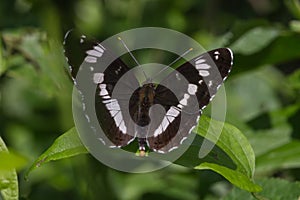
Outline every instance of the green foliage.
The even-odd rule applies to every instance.
[[[295,182],[293,183],[285,180],[272,178],[270,179],[264,179],[256,181],[265,189],[260,193],[252,196],[250,195],[252,194],[246,193],[246,192],[236,188],[234,188],[232,192],[225,197],[224,200],[239,199],[245,199],[249,200],[262,199],[279,200],[284,199],[298,199],[300,196],[300,184],[299,182]]]
[[[280,31],[279,30],[275,28],[265,27],[255,27],[247,32],[243,35],[231,45],[232,50],[237,53],[239,53],[245,55],[250,55],[255,53],[267,46],[277,37],[278,37]],[[259,38],[259,40],[256,39]]]
[[[180,157],[181,158],[175,162],[178,164],[190,168],[192,163],[198,163],[192,168],[201,170],[206,169],[212,170],[220,174],[236,186],[251,192],[256,192],[262,190],[259,186],[254,184],[251,179],[254,172],[254,154],[252,149],[246,138],[242,134],[239,130],[228,124],[224,125],[220,137],[217,141],[217,133],[214,131],[219,129],[216,128],[224,124],[208,118],[203,115],[201,121],[197,129],[197,133],[201,136],[207,135],[206,137],[217,144],[234,162],[236,165],[236,170],[229,169],[230,166],[225,167],[219,164],[212,163],[208,163],[208,161],[214,161],[213,159],[211,160],[199,159],[195,152],[200,151],[201,144],[195,142],[191,145],[192,147]],[[30,168],[28,172],[29,173],[34,169],[50,161],[62,159],[74,156],[80,154],[84,154],[88,152],[81,143],[75,128],[72,128],[57,139],[50,148],[37,159]],[[219,160],[223,161],[227,159],[226,155],[222,154],[215,149],[213,149],[208,158],[212,158],[215,157],[215,161]]]
[[[273,171],[275,169],[297,168],[300,167],[300,160],[299,156],[300,152],[300,142],[298,141],[291,141],[291,142],[271,150],[264,154],[257,157],[257,168],[258,172],[263,172],[265,173],[269,171]]]
[[[242,1],[199,1],[195,0],[137,1],[97,1],[91,0],[77,1],[47,1],[5,0],[0,2],[0,130],[1,134],[0,147],[0,199],[91,199],[222,199],[299,199],[300,159],[300,128],[299,124],[300,118],[300,12],[298,0]],[[114,171],[103,165],[87,153],[80,141],[74,127],[72,116],[72,84],[66,73],[67,66],[62,51],[62,42],[64,33],[71,28],[77,28],[83,33],[92,35],[100,41],[121,31],[142,26],[155,26],[175,29],[184,33],[196,40],[208,49],[227,46],[234,50],[234,64],[231,74],[226,82],[227,110],[226,122],[220,136],[215,132],[220,126],[220,122],[202,115],[199,125],[194,131],[197,136],[186,152],[172,165],[165,169],[147,174],[128,174]],[[216,145],[205,157],[199,157],[199,151],[205,138]],[[31,172],[28,181],[24,181],[27,172]],[[209,106],[205,115],[209,116]],[[140,61],[148,59],[141,56]],[[9,154],[5,145],[9,147]],[[273,179],[278,176],[282,179]]]
[[[0,196],[1,198],[1,193],[5,200],[18,200],[19,194],[17,174],[15,168],[24,165],[24,160],[21,158],[15,155],[9,154],[6,146],[4,142],[0,136],[0,157],[1,163],[6,163],[5,165],[1,164],[0,171]]]
[[[56,160],[63,159],[70,157],[75,156],[79,154],[83,154],[88,153],[86,149],[82,144],[77,133],[75,128],[72,128],[67,132],[57,138],[50,148],[48,148],[46,152],[45,152],[34,162],[30,168],[27,173],[29,174],[32,170],[38,167],[39,167],[45,163]]]

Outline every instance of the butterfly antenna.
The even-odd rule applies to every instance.
[[[170,67],[175,63],[186,55],[194,49],[192,48],[189,49],[182,54],[168,65],[166,66],[153,76],[153,78],[161,73]]]
[[[119,39],[127,51],[133,59],[138,66],[140,66],[139,62],[137,60],[133,55],[125,43],[120,36],[119,38],[118,36],[118,41]],[[146,74],[142,68],[142,71],[146,79],[148,79],[147,75]]]

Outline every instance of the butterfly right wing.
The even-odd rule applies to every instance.
[[[165,109],[166,113],[162,120],[160,125],[155,129],[154,134],[148,137],[147,140],[149,147],[154,150],[163,153],[171,151],[179,146],[187,137],[187,136],[197,124],[199,118],[203,110],[213,98],[221,85],[230,73],[233,62],[233,55],[230,49],[226,48],[220,48],[205,53],[180,66],[165,78],[157,87],[155,91],[155,98],[154,103],[162,105]],[[176,95],[174,95],[172,91],[175,91]]]
[[[137,80],[129,72],[129,77],[126,78],[131,82],[121,83],[119,82],[122,76],[131,69],[119,58],[115,58],[111,52],[99,43],[88,39],[84,36],[78,36],[74,31],[70,31],[65,35],[64,48],[65,55],[69,64],[69,70],[74,83],[82,96],[83,111],[90,100],[84,98],[86,91],[83,91],[78,83],[76,78],[79,72],[84,71],[88,73],[88,80],[83,80],[91,82],[96,85],[95,100],[95,109],[98,121],[106,137],[98,137],[105,144],[111,147],[120,147],[125,146],[131,142],[135,138],[134,125],[127,117],[129,114],[123,113],[128,110],[128,104],[132,89],[131,85],[135,85],[138,84]],[[100,69],[104,67],[105,61],[110,59],[114,60],[104,71]],[[119,86],[118,92],[113,92],[118,82]],[[87,112],[85,114],[88,121],[90,116]],[[122,91],[126,91],[126,94],[121,94]],[[87,67],[88,69],[82,68]]]

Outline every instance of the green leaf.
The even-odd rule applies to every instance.
[[[286,180],[281,179],[277,179],[271,178],[273,179],[265,179],[257,180],[258,184],[262,185],[263,189],[262,192],[256,194],[253,196],[260,197],[259,199],[281,200],[285,199],[290,200],[294,200],[299,199],[300,195],[300,182],[289,182]],[[241,199],[254,200],[256,199],[249,193],[237,188],[234,188],[223,200]]]
[[[231,125],[225,123],[219,139],[216,131],[223,123],[211,119],[205,116],[202,116],[198,128],[196,129],[198,134],[190,147],[175,163],[186,167],[198,169],[211,169],[225,177],[233,184],[239,187],[252,192],[259,191],[260,187],[254,184],[251,178],[254,171],[254,154],[252,149],[247,140],[239,130]],[[57,160],[84,153],[87,153],[87,151],[80,141],[75,128],[73,128],[58,138],[51,147],[36,160],[28,172],[29,173],[34,169],[52,160]],[[212,142],[217,144],[206,157],[202,158],[198,157],[199,150],[201,147],[203,140],[203,135]],[[163,160],[166,157],[162,156]],[[244,181],[240,181],[241,178]]]
[[[29,169],[26,174],[25,178],[27,178],[30,172],[40,166],[48,162],[65,158],[68,158],[77,155],[81,154],[88,153],[86,149],[82,144],[78,135],[75,127],[74,127],[56,139],[52,145],[37,159]]]
[[[18,188],[18,183],[17,174],[15,169],[9,168],[11,169],[3,170],[0,169],[0,191],[4,199],[5,200],[17,200],[19,199]],[[7,149],[5,144],[1,137],[0,138],[0,153],[3,155],[8,153],[8,149]],[[1,156],[0,155],[1,165],[1,166],[5,164],[6,163],[1,160]]]
[[[269,151],[262,155],[257,157],[257,173],[267,173],[273,170],[283,169],[294,168],[299,168],[300,166],[300,141],[295,140]]]
[[[255,27],[243,35],[236,41],[231,45],[231,47],[234,52],[239,53],[245,55],[250,55],[259,51],[271,43],[279,34],[279,30],[274,28],[268,27]]]
[[[0,161],[1,159],[0,171],[5,171],[13,169],[19,169],[25,166],[27,162],[27,160],[23,157],[14,153],[10,152],[0,152]]]
[[[289,25],[291,30],[299,33],[300,31],[300,21],[298,20],[294,20],[290,21]]]
[[[295,17],[299,19],[300,19],[300,4],[299,0],[285,0],[284,2],[286,6],[289,10],[294,16]]]
[[[254,172],[255,164],[255,158],[254,153],[249,143],[244,135],[236,128],[230,124],[224,123],[222,131],[220,135],[216,130],[222,127],[223,123],[209,118],[205,116],[201,116],[200,122],[197,128],[197,134],[202,136],[214,143],[225,152],[226,155],[229,156],[236,166],[236,169],[231,169],[231,167],[224,166],[225,163],[221,164],[212,163],[204,162],[193,168],[198,169],[209,169],[214,171],[218,173],[224,177],[229,181],[236,186],[248,191],[252,192],[256,192],[262,189],[252,181],[252,177]],[[218,155],[218,159],[220,159],[222,155]]]
[[[255,160],[254,153],[249,143],[246,138],[238,129],[231,125],[214,120],[202,115],[198,127],[193,130],[197,132],[196,137],[190,147],[175,163],[183,166],[201,170],[202,169],[209,169],[218,173],[236,186],[250,192],[256,192],[261,190],[260,186],[256,185],[252,180],[252,176],[254,172]],[[199,158],[198,154],[203,143],[203,137],[216,144],[210,152],[203,158]],[[217,131],[223,124],[221,135]]]
[[[228,168],[223,166],[218,165],[211,163],[203,163],[198,166],[194,168],[196,169],[203,170],[211,170],[217,172],[233,184],[238,187],[244,190],[251,192],[256,192],[261,191],[261,187],[253,182],[251,179],[244,174],[234,170]]]
[[[2,40],[0,40],[0,76],[4,73],[7,67],[6,68],[6,64],[3,54]],[[1,32],[0,34],[0,39],[1,37]]]
[[[202,136],[214,143],[224,151],[233,161],[236,165],[236,170],[248,176],[248,177],[252,177],[254,173],[255,163],[255,157],[254,152],[250,144],[245,136],[235,127],[229,124],[220,122],[209,118],[205,116],[201,116],[201,120],[196,129],[197,133]],[[224,126],[220,135],[214,130],[218,130],[218,128]]]
[[[235,57],[234,66],[243,66],[235,68],[232,72],[234,74],[249,70],[253,70],[256,67],[264,65],[269,65],[282,63],[291,60],[295,59],[300,58],[300,50],[299,52],[300,44],[300,39],[299,34],[292,32],[286,32],[275,38],[273,41],[260,51],[250,55],[244,55],[237,53],[239,52],[235,52]]]

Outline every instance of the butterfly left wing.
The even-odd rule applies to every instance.
[[[112,52],[107,49],[97,42],[89,39],[84,36],[80,36],[75,32],[71,31],[66,34],[64,44],[65,55],[69,64],[69,70],[73,81],[82,96],[82,108],[89,123],[91,119],[89,112],[87,110],[90,100],[84,97],[89,92],[78,84],[78,72],[86,73],[88,78],[82,81],[90,83],[97,90],[94,93],[95,103],[94,107],[96,112],[97,119],[106,137],[99,136],[99,140],[111,147],[119,147],[127,145],[135,138],[134,131],[134,124],[129,121],[125,113],[128,109],[128,102],[130,97],[131,85],[138,85],[136,78],[129,73],[128,82],[123,83],[120,80],[123,75],[131,69],[120,59],[114,56]],[[107,60],[113,60],[106,69],[103,69]],[[119,93],[114,91],[114,90],[118,82],[119,86]],[[128,94],[119,94],[123,91],[127,91]],[[115,95],[113,97],[113,90]]]
[[[203,54],[180,66],[158,85],[155,91],[155,95],[154,104],[159,104],[163,106],[166,112],[164,117],[162,117],[161,124],[155,129],[153,134],[148,136],[147,139],[148,146],[152,149],[161,153],[165,153],[177,148],[187,137],[187,136],[197,124],[202,111],[213,98],[221,85],[227,77],[230,72],[233,62],[233,55],[230,49],[226,48],[220,48]]]

